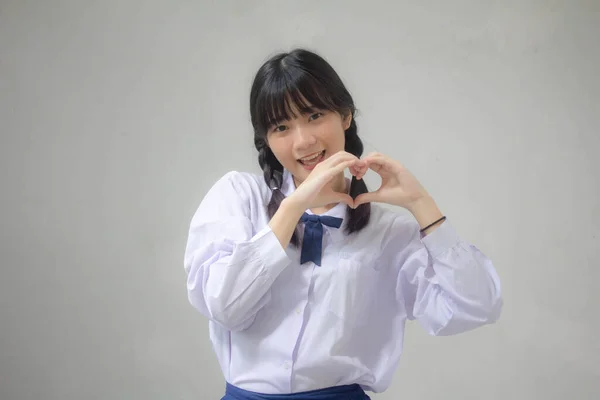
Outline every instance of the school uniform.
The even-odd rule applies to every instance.
[[[389,386],[401,355],[406,321],[416,319],[430,335],[452,335],[495,322],[500,314],[502,303],[499,278],[490,260],[476,248],[459,237],[449,218],[423,238],[414,219],[372,203],[370,222],[362,231],[348,236],[344,233],[347,205],[340,203],[323,215],[343,219],[339,228],[323,225],[321,260],[301,262],[301,248],[283,248],[269,226],[266,206],[272,194],[261,175],[230,171],[211,188],[192,218],[184,260],[189,300],[195,308],[209,319],[210,338],[227,385],[227,398],[276,398],[272,397],[251,397],[265,395],[303,398],[336,399],[367,398],[363,391],[384,392]],[[296,189],[291,174],[285,170],[282,191],[287,197]],[[309,397],[321,393],[323,397]]]

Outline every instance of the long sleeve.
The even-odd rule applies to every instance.
[[[503,304],[499,278],[491,261],[474,246],[461,240],[452,225],[447,221],[422,239],[417,228],[411,231],[412,238],[409,245],[399,254],[397,262],[401,263],[398,282],[397,293],[406,310],[409,319],[416,319],[430,335],[451,335],[471,330],[483,325],[493,323],[499,318]]]
[[[256,314],[270,299],[270,288],[277,277],[290,262],[289,258],[272,231],[268,226],[255,233],[251,218],[252,209],[249,197],[253,193],[247,181],[242,180],[240,173],[230,172],[218,181],[209,191],[202,201],[191,221],[184,259],[184,265],[187,276],[187,290],[190,303],[205,316],[230,330],[241,330],[247,328],[252,322]]]

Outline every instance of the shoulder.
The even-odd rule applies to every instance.
[[[219,197],[224,201],[233,201],[237,200],[249,205],[252,204],[263,203],[270,198],[270,190],[261,175],[255,173],[232,170],[225,173],[212,185],[207,196]]]
[[[231,187],[245,191],[252,190],[260,190],[264,188],[267,188],[262,177],[255,173],[232,170],[227,172],[218,179],[212,187]]]

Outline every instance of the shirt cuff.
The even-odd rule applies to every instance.
[[[267,272],[274,272],[277,274],[290,264],[291,260],[272,230],[270,226],[267,225],[253,237],[251,241],[259,255]]]
[[[457,245],[461,241],[455,229],[448,221],[445,221],[433,231],[421,239],[423,243],[433,257],[435,258]]]

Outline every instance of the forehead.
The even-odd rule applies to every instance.
[[[281,121],[288,121],[296,119],[307,114],[312,113],[320,109],[303,97],[297,96],[286,95],[282,102],[272,104],[270,112],[269,119],[272,123],[277,123]]]
[[[290,101],[288,106],[289,110],[289,114],[291,114],[291,119],[293,119],[297,118],[297,116],[305,114],[311,113],[318,109],[319,108],[314,106],[309,102],[304,102],[300,104],[295,103],[291,101]]]

